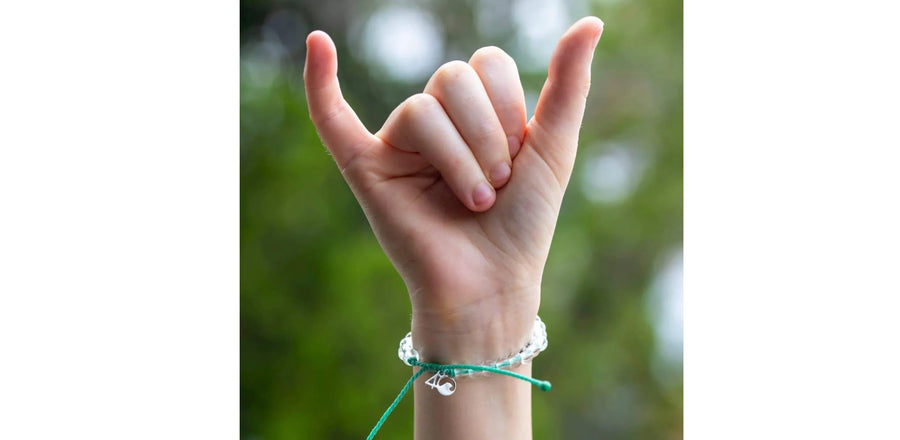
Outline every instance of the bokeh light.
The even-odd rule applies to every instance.
[[[361,48],[366,60],[395,79],[411,82],[427,79],[440,63],[443,52],[440,23],[436,22],[426,11],[410,7],[389,6],[375,12],[367,21],[362,34]]]

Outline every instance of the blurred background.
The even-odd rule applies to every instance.
[[[369,129],[376,132],[392,109],[411,94],[421,91],[430,74],[443,62],[467,58],[479,47],[496,44],[518,62],[530,118],[555,44],[567,27],[583,15],[598,15],[606,24],[593,63],[593,84],[586,111],[576,167],[563,205],[544,278],[541,314],[549,329],[550,346],[534,363],[534,376],[553,382],[551,393],[533,392],[535,439],[674,439],[682,437],[682,163],[682,2],[667,0],[474,0],[452,1],[242,0],[240,25],[241,255],[240,403],[242,439],[363,439],[412,373],[396,356],[397,342],[409,330],[410,308],[404,284],[380,249],[358,205],[317,136],[307,114],[302,76],[306,34],[314,29],[326,30],[336,42],[343,93]],[[405,399],[376,438],[412,439],[412,398]]]

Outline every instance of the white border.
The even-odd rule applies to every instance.
[[[211,1],[140,2],[4,2],[0,9],[0,51],[3,55],[0,90],[0,364],[0,439],[233,439],[238,433],[239,186],[238,3]]]
[[[791,1],[732,2],[688,0],[685,10],[685,53],[685,438],[694,439],[900,438],[899,320],[900,230],[900,133],[897,11],[891,2],[866,1],[847,3]]]

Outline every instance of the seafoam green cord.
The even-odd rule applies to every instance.
[[[495,367],[463,364],[452,364],[446,365],[430,363],[420,362],[415,358],[410,358],[406,361],[410,365],[420,367],[419,371],[413,374],[397,396],[381,417],[368,435],[367,440],[372,440],[384,423],[388,417],[398,405],[402,399],[412,386],[416,379],[426,372],[430,371],[438,373],[442,373],[449,377],[456,377],[456,370],[465,370],[487,372],[505,375],[526,381],[536,386],[543,391],[550,391],[552,385],[547,381],[539,380],[510,371],[501,369]]]

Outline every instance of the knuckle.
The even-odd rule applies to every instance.
[[[562,93],[567,96],[580,98],[586,100],[589,94],[591,85],[591,81],[590,77],[582,77],[584,78],[574,79],[568,82],[561,81],[558,79],[552,80],[549,84],[551,88],[558,90],[558,93]]]
[[[455,60],[446,63],[439,67],[435,74],[435,78],[439,84],[455,81],[462,76],[472,72],[472,67],[467,63],[459,60]]]
[[[482,144],[491,143],[495,141],[500,142],[502,139],[505,146],[505,133],[503,128],[499,123],[499,121],[491,120],[485,120],[487,121],[482,121],[477,125],[476,132],[473,140]]]
[[[447,165],[450,170],[459,170],[463,169],[467,164],[464,157],[459,154],[454,154],[449,157],[447,161]]]
[[[365,149],[357,155],[355,159],[346,164],[341,171],[349,183],[360,183],[364,187],[368,186],[369,183],[377,180],[374,170],[370,167],[364,165],[367,155]]]
[[[337,104],[339,105],[334,105],[323,111],[310,112],[310,118],[316,127],[322,127],[337,119],[346,111],[347,107],[344,105]]]
[[[503,63],[510,63],[515,64],[511,56],[497,46],[486,46],[475,51],[470,60],[470,63],[480,65],[494,63],[498,64]]]
[[[432,112],[440,105],[432,95],[425,93],[418,93],[407,98],[403,105],[403,109],[400,116],[405,120],[425,114],[426,115]]]

